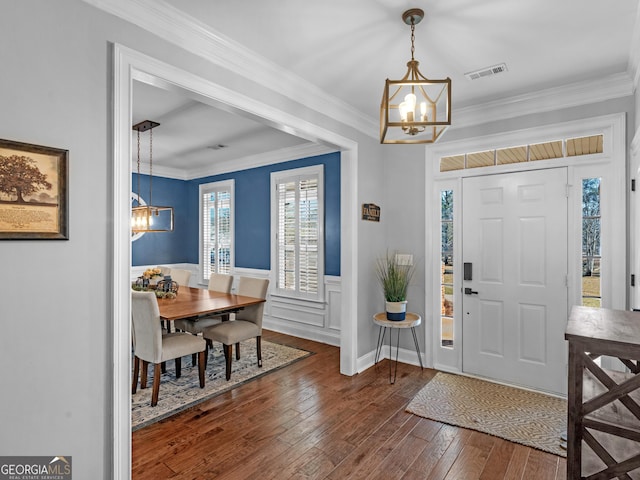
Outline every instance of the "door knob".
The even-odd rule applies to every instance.
[[[470,288],[468,287],[464,289],[464,293],[467,295],[478,294],[478,292],[476,291],[474,291]]]

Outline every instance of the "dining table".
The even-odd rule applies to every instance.
[[[266,299],[191,287],[180,287],[175,298],[159,298],[157,299],[161,320],[172,322],[179,319],[195,317],[199,315],[212,314],[220,315],[223,320],[228,320],[231,313],[235,313],[246,307],[258,304],[265,302]]]

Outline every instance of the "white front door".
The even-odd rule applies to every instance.
[[[566,393],[566,350],[564,335],[567,318],[567,168],[552,169],[464,178],[463,183],[463,262],[469,263],[463,284],[463,372],[554,393]]]

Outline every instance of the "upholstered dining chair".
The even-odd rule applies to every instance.
[[[256,343],[258,367],[262,367],[261,340],[263,313],[265,302],[247,307],[235,314],[235,319],[217,324],[203,330],[203,338],[222,343],[226,364],[226,379],[230,380],[232,361],[232,345],[236,344],[236,359],[240,359],[240,342],[255,337]],[[236,294],[265,299],[269,283],[269,279],[260,279],[248,277],[240,277]]]
[[[140,367],[140,361],[142,361],[142,367],[141,388],[146,388],[148,363],[154,364],[154,373],[151,406],[156,406],[158,401],[161,372],[161,363],[174,359],[176,367],[176,379],[181,376],[181,357],[197,353],[199,357],[199,379],[200,387],[204,388],[205,355],[206,343],[204,339],[187,333],[171,333],[163,335],[160,322],[159,310],[155,293],[148,291],[132,291],[132,336],[134,351],[134,367],[132,387],[132,394],[136,394]]]
[[[190,279],[192,274],[190,270],[182,269],[171,268],[169,275],[171,276],[171,280],[177,282],[179,287],[188,287]]]
[[[204,329],[222,322],[221,315],[205,315],[193,318],[181,319],[174,321],[174,326],[176,330],[188,332],[194,335],[202,334]],[[211,273],[208,284],[208,290],[222,292],[227,294],[231,292],[233,281],[233,276],[225,274]],[[192,364],[195,365],[195,353],[192,357]],[[211,346],[211,340],[207,341],[208,346]]]
[[[155,268],[161,269],[160,270],[163,276],[168,275],[170,275],[171,269],[170,267],[166,266],[159,265]]]

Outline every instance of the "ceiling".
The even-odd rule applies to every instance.
[[[638,33],[638,0],[618,0],[610,2],[598,0],[453,0],[408,1],[404,0],[324,0],[320,2],[301,2],[297,0],[240,0],[212,2],[208,0],[166,0],[155,2],[185,13],[220,36],[263,57],[274,65],[325,91],[364,116],[376,122],[385,78],[399,79],[406,73],[406,63],[410,58],[410,28],[401,20],[402,11],[416,7],[425,10],[425,18],[415,29],[415,57],[423,74],[430,78],[451,78],[453,111],[531,92],[632,71],[629,61],[634,58],[634,47]],[[162,123],[154,132],[154,164],[199,172],[217,162],[226,162],[274,150],[298,147],[308,142],[247,118],[234,115],[200,103],[179,92],[171,92],[137,82],[134,88],[134,122],[149,119]],[[464,74],[503,63],[507,64],[507,72],[470,81]],[[218,144],[226,148],[213,149]]]

